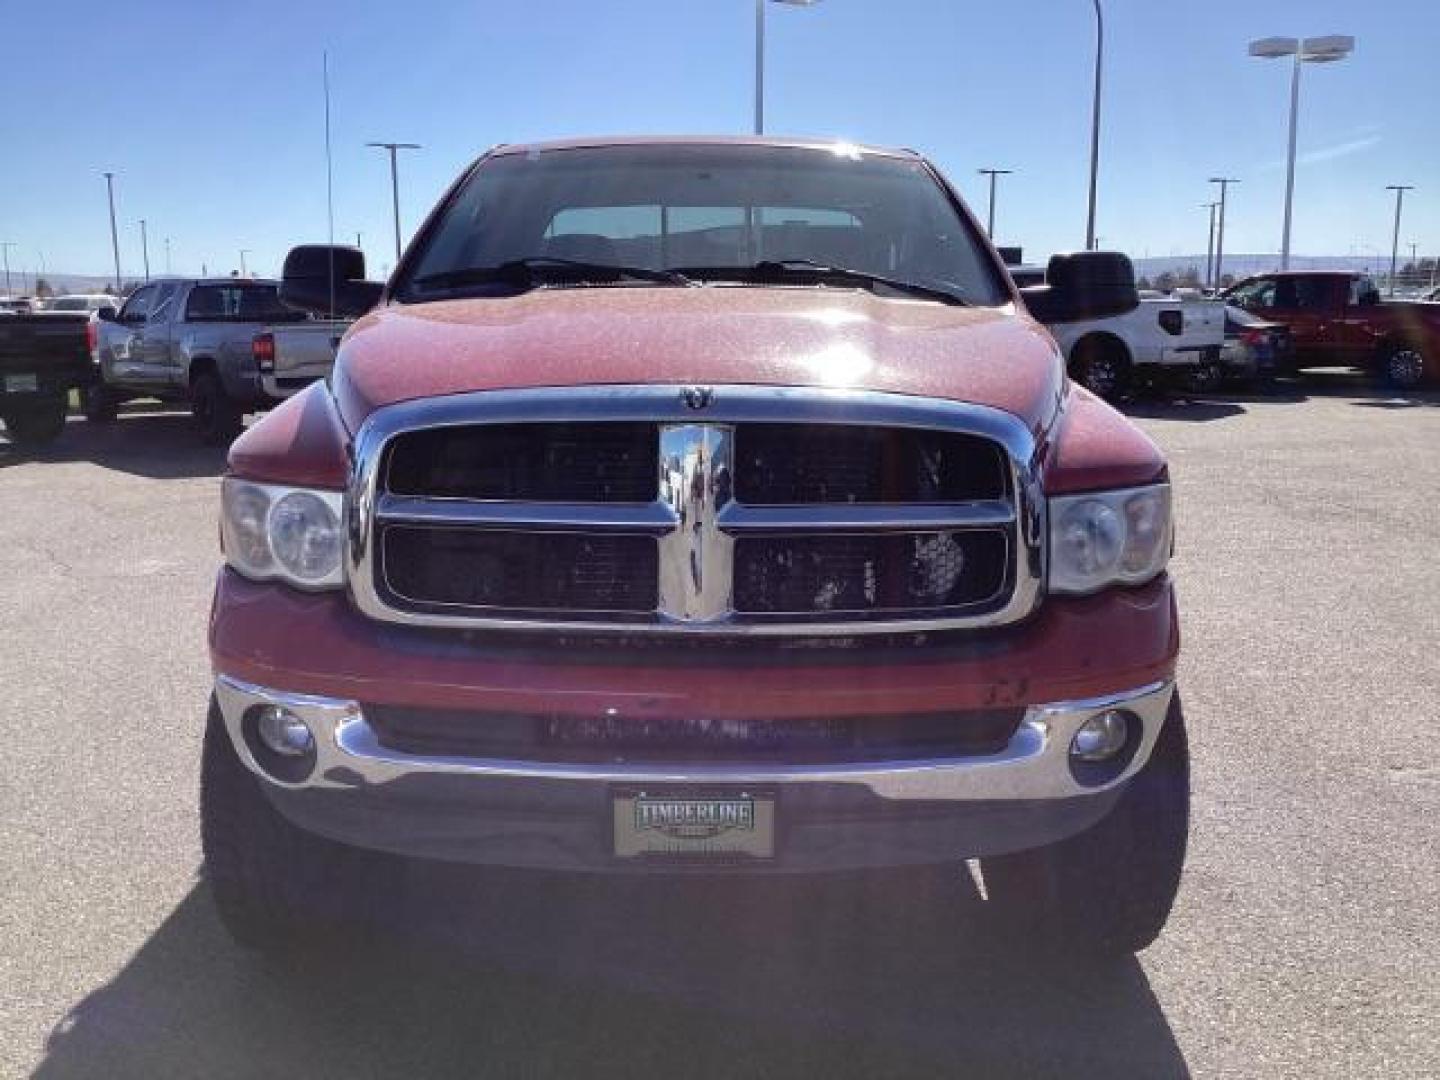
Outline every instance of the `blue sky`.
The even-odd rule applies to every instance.
[[[752,121],[753,6],[750,0],[486,0],[468,3],[156,2],[44,4],[2,0],[5,108],[0,114],[0,240],[14,241],[12,268],[44,261],[52,269],[106,274],[111,261],[102,169],[115,170],[125,274],[140,271],[139,217],[150,221],[152,272],[163,269],[163,237],[170,237],[174,272],[233,270],[244,247],[250,269],[274,274],[289,245],[326,236],[320,52],[331,55],[337,236],[361,234],[373,267],[392,262],[387,164],[365,141],[396,138],[425,145],[402,160],[402,218],[408,233],[466,162],[494,143],[583,133],[746,133]],[[1347,62],[1305,68],[1294,233],[1297,254],[1389,252],[1393,182],[1413,183],[1400,241],[1440,252],[1440,117],[1433,76],[1440,22],[1436,0],[1210,0],[1107,0],[1107,64],[1098,233],[1105,243],[1139,256],[1204,251],[1208,175],[1234,175],[1226,250],[1276,251],[1279,241],[1289,69],[1286,62],[1248,59],[1245,42],[1260,35],[1354,34],[1358,50]],[[1093,19],[1087,0],[823,0],[813,8],[769,7],[766,124],[771,133],[819,134],[917,148],[935,158],[983,216],[985,189],[975,170],[988,164],[1018,170],[1001,181],[997,235],[1037,255],[1083,243]]]

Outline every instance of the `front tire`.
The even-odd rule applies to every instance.
[[[1109,814],[1085,832],[1049,847],[982,859],[982,872],[989,898],[1005,926],[1026,943],[1038,943],[1052,953],[1079,955],[1125,955],[1143,950],[1154,941],[1167,922],[1179,885],[1187,844],[1190,796],[1188,742],[1178,692],[1173,699],[1149,761],[1131,782]]]
[[[1224,369],[1218,360],[1205,360],[1188,374],[1187,381],[1187,389],[1192,393],[1206,395],[1218,392],[1224,383]]]
[[[226,391],[218,375],[211,371],[202,371],[194,378],[191,389],[192,416],[203,442],[212,446],[226,446],[243,431],[243,411],[240,406]]]
[[[1385,384],[1392,388],[1400,390],[1411,390],[1419,387],[1424,382],[1426,365],[1424,354],[1417,347],[1407,344],[1399,344],[1388,348],[1382,359],[1382,371]]]
[[[337,915],[345,918],[344,904],[362,904],[377,891],[370,877],[379,860],[368,853],[347,848],[295,827],[273,807],[261,789],[261,781],[240,761],[216,703],[212,698],[203,745],[200,800],[204,870],[222,923],[238,943],[265,953],[281,955],[322,941]]]
[[[1082,340],[1075,348],[1069,365],[1071,378],[1101,398],[1112,401],[1120,399],[1129,387],[1131,373],[1129,359],[1123,347],[1113,341],[1093,340]]]
[[[102,383],[96,382],[84,388],[81,395],[83,412],[87,422],[103,424],[114,422],[118,417],[119,401],[110,389]]]

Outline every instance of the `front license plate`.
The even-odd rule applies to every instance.
[[[4,380],[5,390],[10,393],[33,392],[38,391],[38,375],[32,374],[5,375]]]
[[[616,795],[613,801],[614,845],[616,857],[633,859],[649,856],[705,859],[744,858],[773,859],[775,848],[775,803],[772,796],[745,793],[727,794],[675,794],[659,792],[629,792]]]

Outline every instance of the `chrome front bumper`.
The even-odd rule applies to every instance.
[[[459,774],[481,783],[488,779],[524,779],[610,785],[738,785],[774,787],[813,783],[859,785],[884,800],[902,801],[1043,800],[1087,795],[1123,783],[1147,761],[1173,693],[1173,683],[1160,682],[1125,693],[1079,701],[1031,706],[1010,743],[995,755],[943,759],[835,764],[798,767],[564,763],[408,755],[384,748],[356,702],[280,692],[219,676],[215,690],[231,737],[245,765],[269,782],[293,788],[346,789],[388,783],[416,776]],[[306,780],[291,784],[272,777],[259,766],[241,733],[241,718],[251,705],[282,705],[303,718],[317,740],[317,764]],[[1125,768],[1103,784],[1082,784],[1072,772],[1068,750],[1077,728],[1096,713],[1120,706],[1140,716],[1144,730],[1137,750]]]
[[[761,789],[777,793],[791,820],[785,869],[829,869],[945,860],[1038,846],[1080,831],[1107,813],[1120,789],[1148,760],[1175,691],[1173,682],[1159,682],[1102,698],[1032,705],[1006,748],[992,755],[939,759],[791,766],[684,765],[567,763],[409,755],[384,748],[358,702],[269,690],[221,675],[214,691],[233,745],[244,764],[263,780],[272,802],[294,823],[343,842],[409,854],[466,861],[570,869],[613,869],[594,831],[614,790],[674,787]],[[280,780],[260,766],[241,729],[247,709],[265,705],[281,705],[305,720],[316,740],[315,766],[302,781]],[[1141,720],[1139,740],[1123,768],[1099,782],[1076,775],[1069,753],[1072,737],[1085,720],[1108,708],[1126,708]]]

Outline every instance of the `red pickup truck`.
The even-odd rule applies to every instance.
[[[350,901],[386,892],[384,853],[502,866],[625,874],[818,872],[978,859],[996,923],[1060,948],[1130,952],[1150,944],[1168,917],[1185,854],[1189,801],[1187,740],[1175,683],[1179,628],[1170,576],[1171,501],[1166,462],[1151,441],[1101,400],[1067,381],[1063,358],[1041,322],[1109,316],[1138,304],[1130,261],[1109,252],[1056,256],[1044,285],[1019,291],[954,189],[917,154],[809,141],[583,140],[494,149],[463,173],[419,232],[387,285],[367,282],[358,250],[302,246],[287,258],[281,298],[298,307],[362,316],[343,339],[331,383],[313,385],[258,422],[233,444],[221,492],[223,554],[208,634],[215,679],[201,770],[205,866],[221,915],[237,939],[261,947],[292,947]]]
[[[1295,368],[1347,365],[1373,371],[1397,389],[1410,389],[1440,377],[1440,304],[1383,300],[1373,280],[1366,275],[1346,272],[1282,272],[1255,276],[1238,283],[1224,293],[1225,299],[1264,318],[1287,324],[1292,334]]]

